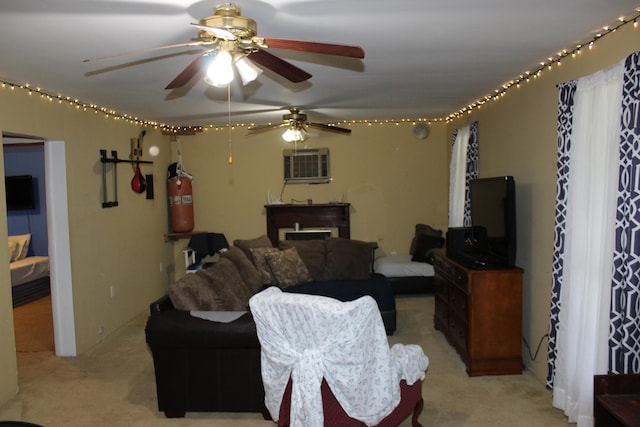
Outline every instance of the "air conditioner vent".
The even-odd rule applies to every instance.
[[[284,179],[286,183],[330,183],[329,148],[319,148],[317,149],[301,149],[293,150],[291,149],[283,150],[284,158]]]

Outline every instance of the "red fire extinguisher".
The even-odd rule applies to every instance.
[[[180,162],[169,165],[168,171],[168,187],[170,216],[172,231],[178,233],[184,233],[191,232],[194,228],[194,217],[193,204],[192,183],[193,177],[184,170]]]

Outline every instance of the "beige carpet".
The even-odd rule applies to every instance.
[[[57,358],[50,352],[19,352],[18,357],[20,394],[14,400],[0,409],[0,420],[13,419],[33,422],[49,427],[120,426],[216,426],[222,427],[273,426],[273,422],[261,420],[261,414],[211,413],[188,413],[185,419],[166,419],[157,409],[152,360],[144,339],[144,327],[147,315],[143,313],[86,354],[75,358]],[[524,375],[468,377],[459,357],[440,332],[433,330],[433,296],[428,296],[397,297],[398,319],[398,331],[390,340],[391,344],[398,342],[421,344],[431,361],[423,387],[425,406],[419,421],[425,426],[457,427],[462,426],[567,426],[566,419],[561,412],[551,407],[551,395],[539,381],[525,370]],[[405,422],[401,427],[407,427],[411,423]]]

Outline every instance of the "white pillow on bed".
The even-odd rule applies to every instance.
[[[9,261],[11,262],[15,261],[16,251],[16,250],[18,246],[16,241],[9,238],[8,243],[8,249]]]
[[[9,236],[9,248],[11,248],[11,242],[15,242],[16,246],[12,253],[13,254],[10,258],[10,261],[14,261],[16,260],[25,258],[27,255],[31,238],[31,234],[29,232],[28,234]]]

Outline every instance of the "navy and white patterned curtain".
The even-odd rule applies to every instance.
[[[556,345],[556,340],[558,328],[558,317],[560,309],[560,291],[562,286],[563,270],[564,236],[565,236],[569,171],[569,155],[571,147],[571,141],[574,107],[574,97],[576,90],[576,81],[571,81],[559,85],[559,95],[557,129],[557,146],[558,150],[557,171],[556,205],[555,214],[554,245],[552,268],[552,288],[548,353],[548,364],[547,387],[552,387],[555,375]]]
[[[479,156],[478,133],[478,123],[477,121],[470,124],[470,132],[467,153],[466,183],[465,196],[464,219],[464,226],[469,227],[472,225],[471,216],[469,181],[478,178],[478,164]]]
[[[622,373],[640,373],[640,175],[640,51],[626,58],[623,85],[623,94],[620,143],[620,168],[616,217],[614,268],[611,295],[611,319],[609,341],[609,372],[617,374]]]
[[[478,134],[478,122],[476,121],[469,126],[469,137],[466,155],[465,189],[464,212],[463,226],[468,227],[472,225],[471,220],[470,197],[469,181],[478,178],[479,143]],[[459,130],[457,129],[453,132],[451,145],[454,146]]]
[[[620,125],[619,152],[620,160],[615,228],[615,247],[613,257],[609,335],[609,373],[640,373],[640,51],[626,58],[624,66],[624,76]],[[563,284],[563,255],[564,251],[570,155],[574,108],[574,97],[577,85],[575,80],[558,85],[559,97],[557,132],[558,145],[556,219],[554,234],[554,249],[552,271],[552,292],[551,296],[547,386],[552,388],[556,375],[557,347],[556,340],[559,326],[560,296]]]

